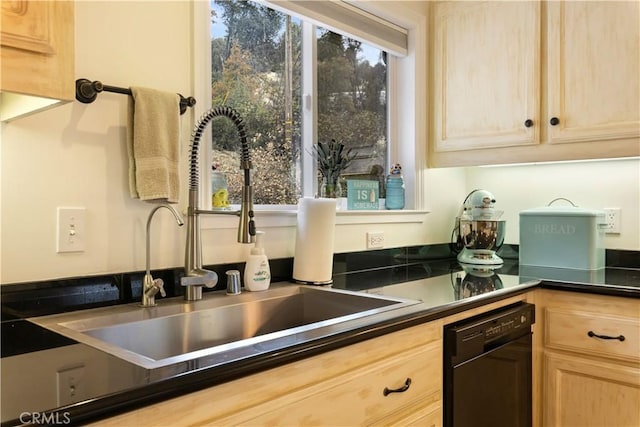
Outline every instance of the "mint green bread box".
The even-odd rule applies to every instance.
[[[547,206],[521,211],[519,215],[519,223],[520,227],[519,260],[520,265],[585,270],[597,270],[605,267],[605,250],[604,245],[605,215],[604,211],[569,206]]]

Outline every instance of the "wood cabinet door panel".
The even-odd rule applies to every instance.
[[[558,125],[549,127],[550,143],[594,141],[629,138],[640,138],[640,3],[636,1],[620,2],[555,1],[548,3],[548,115],[559,119]],[[639,145],[638,139],[629,143]]]
[[[433,57],[435,150],[439,152],[493,147],[534,144],[538,141],[538,126],[525,127],[525,121],[529,119],[536,123],[539,115],[540,4],[535,2],[444,2],[435,4],[433,9],[434,43]]]
[[[3,1],[1,10],[2,22],[2,49],[0,49],[1,77],[0,88],[2,92],[68,101],[73,100],[75,96],[74,62],[75,54],[75,39],[74,2],[65,0],[51,0],[47,1]]]
[[[637,427],[640,423],[640,368],[581,358],[545,351],[544,360],[544,378],[546,391],[543,412],[545,426],[580,427],[600,427],[604,426],[627,427]]]
[[[2,1],[1,38],[1,42],[2,46],[11,47],[44,54],[50,54],[54,52],[51,39],[50,3],[42,1],[35,1],[17,0],[7,1]]]

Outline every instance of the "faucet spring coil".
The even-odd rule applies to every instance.
[[[220,116],[224,116],[230,119],[234,124],[238,132],[241,144],[241,168],[245,169],[245,175],[248,175],[246,169],[250,168],[250,156],[243,119],[240,116],[233,108],[226,106],[215,107],[203,114],[194,128],[191,137],[191,143],[189,159],[189,183],[190,189],[197,189],[199,186],[199,175],[198,154],[200,141],[205,128],[214,117]]]

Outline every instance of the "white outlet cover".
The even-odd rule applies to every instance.
[[[367,249],[377,249],[384,248],[384,232],[367,232]]]
[[[621,208],[605,208],[605,219],[607,226],[604,231],[608,234],[620,234],[621,230]]]

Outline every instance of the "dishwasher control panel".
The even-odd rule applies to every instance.
[[[486,339],[491,339],[496,336],[511,332],[511,331],[525,327],[525,328],[530,327],[532,323],[528,312],[522,313],[515,313],[506,317],[495,320],[486,326],[484,333]]]
[[[531,333],[531,325],[535,323],[535,305],[527,303],[519,303],[495,310],[445,326],[445,337],[446,345],[451,356],[457,358],[465,358],[483,353],[492,347],[496,347],[517,337]]]

